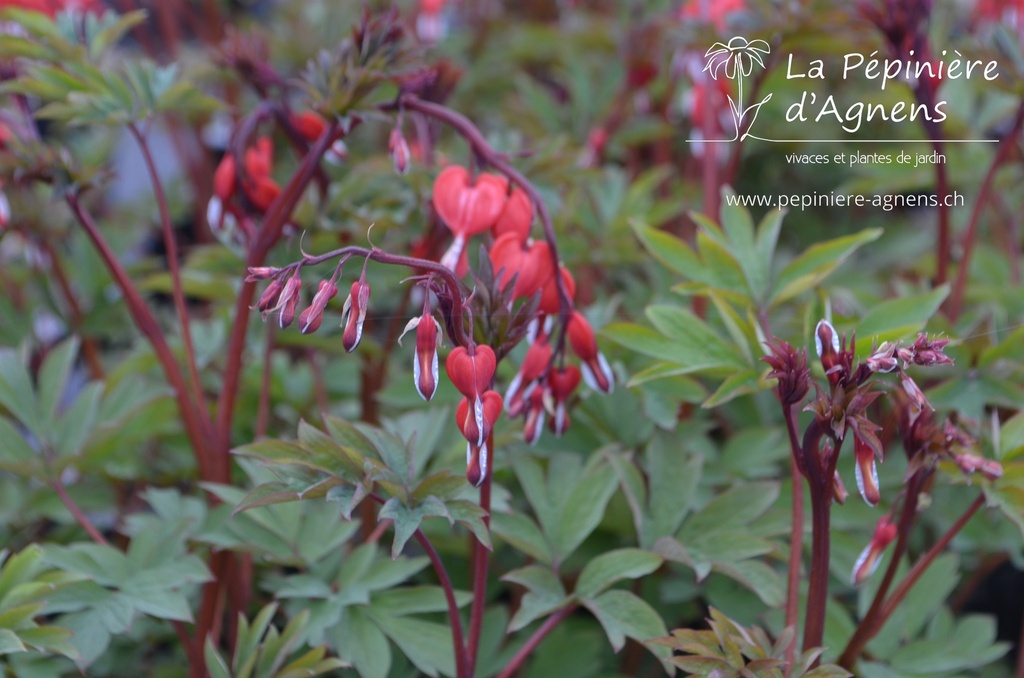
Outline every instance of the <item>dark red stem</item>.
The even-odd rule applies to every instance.
[[[792,490],[792,504],[786,604],[785,609],[785,627],[797,628],[799,613],[799,595],[803,549],[804,515],[804,506],[803,477],[799,470],[797,459],[802,453],[797,431],[795,406],[783,404],[784,414],[791,451],[790,463]],[[792,642],[786,650],[787,669],[785,674],[788,676],[795,659],[796,643]]]
[[[967,230],[963,238],[963,254],[947,305],[947,314],[951,322],[955,322],[960,313],[970,267],[970,261],[973,251],[982,213],[998,169],[1006,159],[1024,123],[1024,102],[1018,108],[1011,131],[1003,138],[980,187],[978,196],[973,207]]]
[[[510,678],[521,666],[526,659],[550,632],[577,609],[577,605],[570,605],[560,609],[548,617],[517,652],[499,674],[496,678]]]
[[[490,550],[473,536],[473,592],[467,653],[468,675],[474,677],[486,600],[487,579]],[[489,470],[480,489],[480,506],[485,512],[483,519],[485,525],[489,530],[489,517],[491,506],[491,473]],[[492,460],[494,456],[493,432],[488,437],[486,443]]]

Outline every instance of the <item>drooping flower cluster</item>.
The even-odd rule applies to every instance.
[[[408,331],[416,331],[412,377],[417,392],[425,401],[433,398],[439,382],[438,350],[445,330],[454,345],[445,362],[447,376],[462,396],[455,410],[457,427],[467,442],[467,479],[477,487],[486,480],[492,466],[491,433],[504,408],[513,416],[524,416],[524,440],[535,443],[547,421],[557,436],[569,428],[569,404],[581,380],[603,394],[613,391],[615,374],[598,348],[590,322],[572,307],[576,283],[568,270],[554,259],[549,241],[529,238],[535,205],[522,187],[511,187],[506,177],[485,173],[474,177],[462,166],[450,166],[438,174],[433,186],[433,207],[453,235],[453,242],[438,263],[353,247],[318,257],[308,257],[283,268],[250,267],[248,281],[270,280],[255,306],[265,317],[274,314],[281,329],[289,326],[298,314],[300,331],[307,333],[319,330],[328,304],[337,294],[341,265],[352,256],[364,257],[363,273],[351,286],[342,310],[342,342],[347,352],[355,350],[363,336],[371,292],[365,276],[369,259],[418,269],[412,280],[423,290],[422,312],[408,322],[398,343]],[[475,295],[466,295],[458,278],[468,270],[467,245],[474,236],[488,237],[491,246],[485,251],[494,274],[492,294],[501,298],[497,312],[516,317],[517,327],[509,331],[501,347],[483,344],[474,339],[473,311],[466,305]],[[218,172],[214,213],[235,197],[254,203],[244,181],[269,176],[270,150],[261,139],[246,155],[242,172],[227,155]],[[497,360],[525,335],[531,341],[523,364],[502,398],[494,388]],[[333,257],[342,257],[331,279],[320,282],[311,303],[302,311],[301,269]],[[407,168],[410,153],[398,122],[389,137],[389,151],[400,174]],[[293,128],[310,137],[324,133],[313,117],[293,119]],[[579,365],[565,364],[566,347],[580,359]],[[526,300],[517,313],[511,313],[516,300]]]

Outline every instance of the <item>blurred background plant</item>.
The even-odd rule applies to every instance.
[[[1024,675],[1021,640],[1024,501],[1024,343],[1020,216],[1024,9],[1014,2],[688,0],[667,2],[292,2],[5,1],[0,39],[0,530],[9,553],[0,572],[0,653],[8,675],[479,675],[847,675],[869,676]],[[785,55],[838,62],[849,52],[904,59],[910,51],[999,61],[1000,78],[877,84],[829,71],[820,91],[885,106],[949,101],[942,124],[864,124],[863,137],[902,139],[948,160],[915,168],[876,162],[806,166],[785,161],[786,152],[834,154],[836,147],[813,141],[708,143],[736,132],[729,106],[798,99],[806,84],[786,77]],[[734,195],[794,193],[967,196],[964,207],[747,210],[729,202]],[[703,70],[707,47],[738,34],[771,46],[740,92]],[[844,387],[887,356],[905,368],[926,350],[950,356],[924,371],[909,366],[924,414],[908,415],[917,393],[886,368],[871,371],[882,395],[850,404]],[[430,387],[429,316],[446,339],[441,357],[493,347],[494,378],[461,380],[456,357]],[[531,206],[526,235],[509,236],[477,212],[492,183],[498,207]],[[877,450],[817,446],[816,421],[844,432],[836,413],[850,414]],[[760,106],[757,136],[793,140],[783,107]],[[806,430],[817,455],[835,468],[805,495]],[[459,261],[458,235],[470,274],[451,279],[431,267]],[[833,137],[828,119],[799,126],[805,140]],[[337,277],[313,267],[335,253],[352,259]],[[878,489],[830,509],[845,488],[874,483]],[[833,335],[849,369],[840,380],[830,346]],[[506,416],[492,414],[490,393],[505,395]],[[823,395],[840,409],[802,410]],[[412,318],[417,341],[396,342]],[[299,278],[287,299],[283,271]]]

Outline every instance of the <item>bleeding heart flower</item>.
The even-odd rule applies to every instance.
[[[539,385],[529,393],[523,432],[524,441],[530,445],[535,444],[540,437],[544,426],[546,415],[546,400],[550,398],[545,386]]]
[[[490,464],[489,461],[490,452],[486,443],[478,446],[467,442],[467,469],[466,476],[468,481],[475,487],[480,487],[486,478],[488,473]]]
[[[538,310],[543,313],[553,315],[558,313],[560,308],[560,304],[557,286],[555,277],[552,274],[545,282],[543,286]],[[565,284],[570,300],[575,298],[576,285],[573,277],[567,268],[560,266],[559,272]]]
[[[883,551],[895,538],[897,534],[897,524],[891,520],[890,516],[886,515],[879,520],[876,526],[874,534],[868,544],[858,558],[854,566],[851,579],[854,585],[858,585],[864,582],[877,568],[881,561]]]
[[[412,329],[416,329],[416,355],[414,361],[414,384],[417,391],[424,400],[429,401],[436,391],[439,373],[437,349],[442,339],[440,324],[426,309],[424,315],[416,317],[409,321],[398,341],[401,346],[401,338]]]
[[[551,262],[548,244],[543,241],[534,242],[529,247],[514,233],[506,233],[496,239],[491,248],[489,254],[493,269],[497,272],[503,271],[501,284],[506,285],[514,274],[516,278],[513,296],[519,298],[533,296],[541,287],[542,281],[550,277]]]
[[[294,312],[300,296],[301,288],[301,280],[298,270],[284,283],[276,297],[271,300],[271,294],[274,283],[270,285],[257,305],[263,313],[264,321],[269,313],[280,311],[279,322],[282,329],[289,325],[294,317]],[[267,308],[262,307],[266,298]],[[280,279],[274,281],[280,282]]]
[[[568,428],[570,423],[567,411],[567,402],[578,387],[581,377],[581,370],[572,364],[552,371],[548,374],[548,391],[553,401],[551,427],[556,436],[561,436]]]
[[[479,174],[472,183],[468,172],[464,167],[452,165],[444,169],[436,178],[433,187],[433,203],[436,211],[455,237],[453,244],[441,259],[441,263],[454,270],[469,238],[487,230],[493,225],[505,207],[505,184],[503,178],[490,174]]]
[[[244,158],[244,167],[246,175],[251,178],[266,177],[270,175],[273,161],[273,145],[270,137],[261,137],[257,139],[255,146],[247,149]]]
[[[357,347],[361,339],[370,295],[370,287],[363,276],[357,281],[353,283],[350,289],[350,294],[343,307],[343,345],[346,351],[350,353]]]
[[[305,334],[314,332],[318,330],[322,322],[324,312],[328,303],[338,292],[337,286],[331,281],[325,280],[320,282],[318,290],[311,303],[311,305],[302,312],[299,317],[300,333]]]
[[[308,110],[290,116],[290,123],[297,133],[310,143],[317,141],[327,128],[327,123],[322,117],[313,111]]]
[[[816,350],[829,381],[834,386],[838,383],[842,366],[840,352],[840,341],[839,336],[834,327],[826,320],[820,320],[815,329],[815,342]]]
[[[494,376],[496,365],[496,358],[492,349],[485,345],[476,345],[471,353],[464,347],[457,347],[453,349],[446,359],[446,371],[450,379],[460,393],[469,398],[475,398],[488,389]]]
[[[230,153],[226,153],[222,158],[215,171],[213,181],[214,196],[223,201],[229,200],[234,193],[236,188],[237,172],[237,167],[234,156]]]
[[[880,500],[880,492],[875,461],[876,453],[874,448],[859,435],[855,434],[854,439],[854,447],[856,462],[855,473],[858,488],[865,502],[870,506],[876,506]]]
[[[583,378],[590,387],[603,393],[611,393],[614,387],[614,375],[607,361],[598,349],[593,330],[588,322],[580,312],[574,311],[570,318],[567,329],[568,337],[573,350],[582,361]]]
[[[484,391],[479,397],[461,399],[456,410],[456,421],[460,431],[469,442],[475,445],[483,445],[500,416],[503,400],[496,391]]]
[[[520,243],[525,243],[529,236],[531,226],[534,216],[534,206],[528,195],[521,188],[516,187],[509,194],[503,209],[491,229],[492,233],[496,239],[508,233],[515,234]]]
[[[506,390],[505,399],[506,411],[513,417],[518,416],[523,410],[525,399],[529,397],[539,381],[547,371],[551,361],[553,350],[545,335],[531,344],[527,352],[522,365]]]
[[[256,209],[265,212],[269,208],[280,192],[280,186],[268,176],[260,176],[243,182],[243,188],[247,197]]]

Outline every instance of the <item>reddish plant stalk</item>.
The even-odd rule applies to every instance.
[[[468,676],[474,676],[478,655],[486,598],[487,579],[490,551],[477,539],[471,535],[473,542],[473,592],[467,653]],[[491,494],[492,472],[489,470],[480,489],[480,506],[485,512],[483,519],[485,527],[489,530],[489,517],[491,506]],[[486,442],[491,459],[494,459],[493,435],[492,431]]]
[[[951,322],[955,322],[960,313],[970,267],[970,261],[973,251],[983,209],[993,184],[996,173],[1009,154],[1010,150],[1015,147],[1015,139],[1019,134],[1024,123],[1024,102],[1018,109],[1010,132],[1002,139],[980,187],[978,196],[973,207],[967,230],[962,241],[963,253],[951,293],[946,305],[947,314]]]
[[[178,258],[177,240],[174,233],[166,197],[148,142],[135,124],[129,124],[128,129],[135,140],[143,157],[154,193],[159,213],[162,234],[172,287],[172,297],[182,336],[186,366],[194,400],[201,419],[209,434],[212,426],[199,376],[191,332],[191,324],[186,304]]]
[[[187,435],[195,453],[201,477],[210,478],[210,441],[204,434],[204,427],[194,405],[189,399],[185,380],[159,325],[137,289],[95,224],[90,214],[82,208],[77,195],[70,193],[66,196],[66,201],[76,219],[83,228],[122,293],[135,325],[150,343],[172,389]]]
[[[572,604],[560,609],[548,617],[529,638],[497,676],[497,678],[511,678],[529,656],[550,632],[577,609],[578,605]]]
[[[884,605],[882,613],[882,620],[888,619],[931,564],[948,546],[951,541],[974,515],[985,503],[985,495],[979,495],[958,519],[936,543],[923,555],[917,561]]]
[[[790,539],[790,552],[788,564],[787,592],[785,610],[785,627],[797,628],[799,612],[799,601],[800,577],[803,551],[804,507],[803,479],[797,464],[797,457],[801,452],[797,431],[795,406],[784,406],[784,414],[791,451],[790,465],[792,489],[792,505]],[[786,650],[786,675],[788,676],[795,660],[796,643],[792,642]]]
[[[432,564],[440,584],[444,590],[452,632],[453,646],[456,669],[456,678],[471,678],[472,674],[464,641],[462,623],[450,578],[438,553],[429,540],[421,530],[417,530],[415,536],[418,542],[424,550]]]
[[[104,546],[109,546],[109,542],[96,527],[88,517],[74,501],[58,474],[54,474],[54,477],[51,482],[51,486],[64,505],[79,524],[86,532],[95,543]]]
[[[830,512],[833,496],[832,482],[839,450],[838,444],[830,458],[824,461],[819,450],[819,443],[824,433],[818,420],[814,419],[805,431],[802,450],[804,468],[809,484],[812,509],[812,557],[806,609],[803,650],[822,646],[828,591],[830,546]]]
[[[909,481],[906,489],[898,526],[898,538],[884,576],[868,610],[837,662],[841,666],[851,669],[865,646],[878,632],[886,620],[880,618],[886,597],[894,579],[900,562],[906,552],[910,532],[916,519],[919,496],[927,474],[918,472],[914,474]]]

